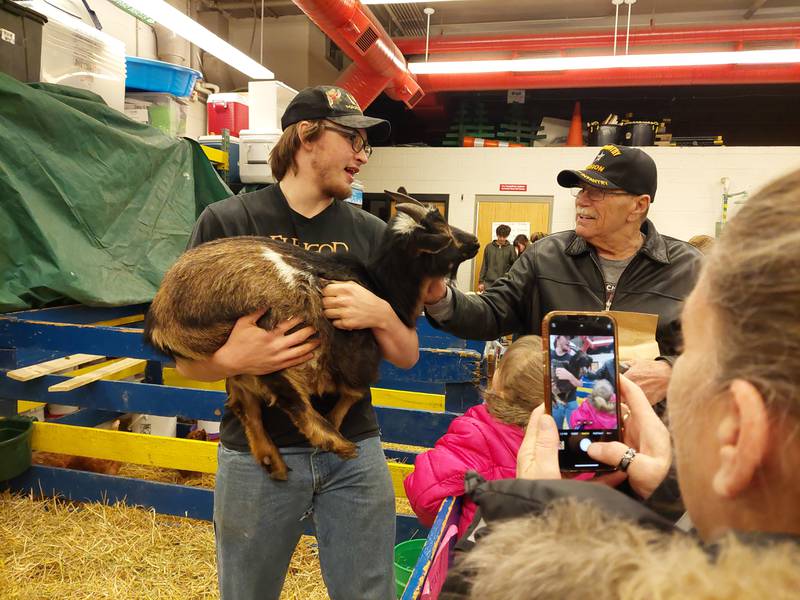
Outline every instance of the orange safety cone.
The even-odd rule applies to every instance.
[[[575,104],[570,128],[567,137],[566,146],[575,147],[579,147],[584,146],[582,129],[583,127],[580,109],[580,102],[576,100]]]

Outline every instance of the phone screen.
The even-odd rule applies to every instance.
[[[559,462],[562,470],[582,471],[613,470],[606,465],[598,464],[585,452],[593,442],[619,440],[618,366],[616,352],[616,331],[614,322],[609,316],[595,315],[555,315],[550,318],[548,328],[548,354],[550,390],[550,413],[558,425],[560,440]]]

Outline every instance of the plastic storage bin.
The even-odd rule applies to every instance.
[[[394,570],[397,598],[401,597],[415,566],[418,559],[426,542],[426,538],[408,540],[396,545],[394,551]]]
[[[111,107],[122,112],[124,108],[125,58],[125,48],[123,42],[86,24],[81,20],[41,0],[25,0],[22,5],[46,16],[47,20],[42,29],[41,64],[40,81],[85,89],[99,95]]]
[[[0,72],[6,73],[23,82],[34,82],[39,81],[40,75],[42,39],[42,29],[47,20],[46,16],[7,0],[0,0],[0,28],[2,32],[0,39]]]
[[[9,418],[0,421],[0,481],[11,479],[23,473],[30,467],[32,454],[31,438],[33,430],[33,422],[27,419]]]
[[[126,60],[127,74],[125,84],[127,90],[147,91],[171,94],[178,97],[187,97],[191,95],[196,81],[201,75],[198,71],[185,67],[161,61],[128,56]]]
[[[207,127],[208,135],[221,135],[224,128],[228,129],[231,136],[239,136],[241,130],[249,128],[249,111],[248,100],[243,94],[227,93],[209,95],[207,102]]]
[[[129,117],[142,122],[147,122],[151,125],[160,129],[166,134],[174,136],[183,136],[186,132],[187,113],[188,109],[187,101],[181,98],[177,98],[169,94],[157,93],[136,93],[127,95],[125,111]],[[147,110],[147,121],[143,120],[143,109]]]

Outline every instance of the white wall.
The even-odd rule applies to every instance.
[[[571,229],[574,225],[574,201],[567,190],[557,185],[556,176],[561,169],[582,169],[592,161],[598,148],[382,148],[376,148],[372,157],[358,177],[364,182],[366,192],[378,192],[403,186],[411,193],[449,193],[449,222],[472,233],[476,231],[475,195],[507,195],[511,201],[515,195],[554,196],[551,232]],[[714,235],[716,221],[720,220],[723,189],[720,181],[722,177],[730,178],[730,193],[746,190],[752,193],[775,177],[800,167],[800,147],[727,147],[693,148],[654,147],[645,149],[657,163],[659,174],[658,192],[649,214],[659,232],[685,240],[696,234]],[[457,275],[460,289],[470,289],[472,263],[462,266]],[[501,183],[527,184],[525,193],[507,193],[498,191]],[[734,206],[729,215],[737,211]]]
[[[314,85],[332,84],[338,76],[338,72],[325,58],[325,35],[304,15],[297,15],[265,20],[264,29],[263,64],[275,73],[275,78],[298,90]],[[259,21],[255,21],[255,37],[253,38],[254,19],[250,18],[230,20],[230,43],[255,59],[259,60],[261,31]]]

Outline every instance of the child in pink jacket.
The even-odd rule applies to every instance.
[[[422,524],[428,527],[432,525],[441,503],[447,496],[461,496],[464,492],[464,476],[467,470],[475,470],[487,480],[514,478],[516,474],[516,457],[524,435],[524,429],[534,408],[544,401],[543,382],[545,361],[541,339],[537,336],[525,336],[513,343],[505,353],[494,376],[491,388],[484,393],[484,404],[470,408],[465,414],[454,419],[445,435],[436,442],[435,447],[416,458],[414,471],[404,481],[405,491],[412,507]],[[465,499],[457,531],[460,538],[473,519],[476,507],[470,499]]]

